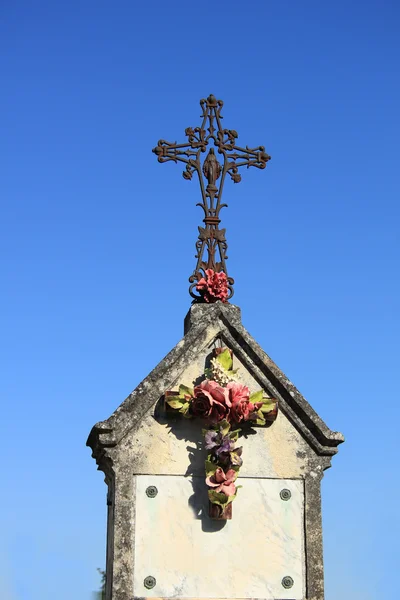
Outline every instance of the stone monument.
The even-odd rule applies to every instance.
[[[290,381],[243,327],[240,309],[230,303],[234,281],[227,273],[225,229],[219,229],[223,187],[227,175],[238,184],[242,166],[264,169],[270,157],[262,146],[254,148],[237,146],[237,131],[222,128],[221,101],[212,96],[200,101],[203,121],[199,127],[186,129],[187,142],[180,144],[160,140],[154,151],[160,162],[183,162],[183,178],[190,180],[195,173],[199,178],[205,227],[199,227],[195,270],[189,279],[193,302],[184,322],[184,337],[109,417],[93,427],[87,442],[106,481],[108,513],[106,573],[106,600],[130,600],[146,598],[215,599],[324,600],[320,482],[344,436],[329,429]]]

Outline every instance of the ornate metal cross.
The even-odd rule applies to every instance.
[[[229,174],[234,183],[239,183],[241,179],[238,169],[243,166],[264,169],[271,157],[265,151],[264,145],[254,148],[236,146],[237,133],[235,130],[223,129],[221,122],[221,110],[224,102],[211,95],[206,99],[199,100],[202,110],[202,122],[200,127],[185,129],[188,142],[180,144],[160,140],[153,151],[158,157],[159,162],[182,162],[186,164],[183,177],[188,180],[192,179],[193,172],[197,173],[201,189],[202,201],[196,205],[203,207],[205,227],[199,227],[199,236],[196,243],[197,263],[194,271],[188,280],[191,284],[189,290],[191,296],[197,300],[202,298],[193,292],[208,268],[217,273],[226,273],[229,292],[227,300],[233,296],[234,279],[228,276],[226,265],[227,253],[227,243],[225,237],[225,229],[219,229],[220,220],[219,215],[221,209],[228,205],[221,202],[223,189],[226,175]],[[214,142],[203,161],[201,155],[206,152],[208,144]],[[218,161],[214,147],[223,158],[223,165]],[[208,256],[206,261],[204,255],[206,248]]]

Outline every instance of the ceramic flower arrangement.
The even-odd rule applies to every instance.
[[[192,389],[180,384],[178,392],[166,392],[165,401],[168,408],[179,413],[188,418],[198,417],[204,419],[208,426],[203,432],[205,437],[205,448],[208,452],[205,463],[206,483],[208,487],[209,513],[211,518],[220,519],[230,519],[232,515],[232,501],[236,498],[238,487],[236,482],[242,462],[242,447],[236,446],[242,426],[247,423],[260,426],[273,422],[276,418],[278,409],[276,400],[264,397],[262,390],[251,394],[248,387],[237,381],[237,372],[233,370],[232,352],[227,347],[214,350],[214,356],[211,360],[211,367],[204,372],[206,379]]]
[[[200,279],[196,285],[196,290],[200,293],[203,300],[207,303],[213,303],[219,300],[226,304],[228,296],[228,280],[227,275],[223,272],[216,272],[211,269],[205,269],[205,276]]]

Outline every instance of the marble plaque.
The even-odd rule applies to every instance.
[[[134,598],[159,598],[238,599],[255,598],[287,600],[302,600],[305,595],[304,512],[304,492],[302,480],[289,479],[240,478],[241,488],[233,505],[233,518],[229,521],[214,521],[209,519],[207,491],[203,477],[163,476],[139,475],[136,479],[136,503],[134,561]],[[146,490],[150,485],[158,488],[156,497],[148,497]],[[149,576],[155,579],[155,586],[148,590],[144,583]],[[288,589],[281,583],[287,576],[293,580],[293,585]],[[290,491],[290,499],[283,500],[280,494],[283,489]]]

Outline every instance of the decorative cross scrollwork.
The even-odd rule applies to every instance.
[[[226,265],[227,253],[227,244],[225,236],[225,229],[219,229],[220,220],[219,215],[221,209],[228,205],[221,202],[226,175],[229,174],[234,183],[242,181],[238,169],[243,166],[264,169],[271,157],[265,151],[264,145],[254,148],[236,146],[237,132],[223,128],[221,122],[221,110],[224,102],[211,95],[206,99],[202,99],[200,103],[202,110],[202,123],[200,127],[186,129],[185,133],[189,142],[180,144],[159,140],[158,144],[153,150],[161,163],[170,161],[183,162],[186,166],[182,176],[190,181],[195,171],[198,176],[201,190],[202,202],[196,205],[203,207],[205,227],[199,227],[199,236],[196,243],[197,263],[194,272],[189,278],[190,286],[189,291],[191,296],[197,300],[202,299],[193,291],[207,269],[212,269],[215,273],[225,272],[227,279],[229,292],[228,299],[233,296],[234,279],[228,276]],[[211,141],[214,143],[203,160],[202,155]],[[218,161],[214,148],[223,156],[223,164]],[[207,248],[207,261],[203,254]]]

